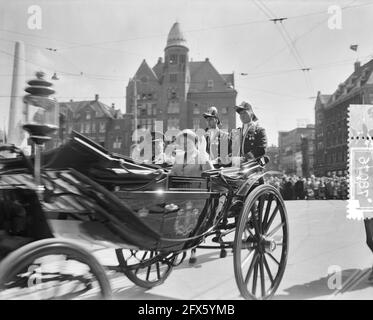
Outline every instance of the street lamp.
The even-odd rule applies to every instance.
[[[55,99],[48,97],[55,93],[55,90],[51,88],[53,84],[45,80],[45,73],[38,71],[40,72],[36,72],[36,79],[28,81],[28,87],[24,90],[28,93],[24,96],[23,100],[26,106],[25,110],[26,110],[25,122],[22,128],[30,134],[30,138],[34,145],[34,178],[39,191],[42,191],[41,177],[40,173],[41,167],[41,154],[45,143],[51,139],[51,135],[58,129],[59,111],[59,105]]]

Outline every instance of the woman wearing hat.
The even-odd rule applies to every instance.
[[[242,161],[247,161],[251,159],[259,158],[265,154],[265,150],[267,146],[267,139],[265,129],[258,124],[258,119],[249,103],[244,102],[240,105],[235,107],[236,112],[240,115],[242,126],[238,131],[238,139],[234,139],[240,144],[234,146],[234,150],[237,156],[237,152]]]
[[[219,126],[221,122],[218,116],[218,112],[216,106],[212,106],[202,115],[206,120],[207,124],[206,133],[206,151],[209,155],[212,162],[216,165],[228,164],[230,162],[228,156],[231,151],[230,148],[230,141],[228,133],[221,130]]]
[[[205,151],[203,150],[198,150],[196,146],[198,141],[198,137],[193,131],[189,129],[185,129],[180,133],[176,136],[175,142],[177,146],[175,161],[171,171],[171,175],[185,176],[196,177],[201,177],[202,171],[209,170],[214,168]]]

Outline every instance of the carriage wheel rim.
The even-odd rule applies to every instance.
[[[97,282],[100,298],[107,299],[111,298],[111,291],[110,284],[103,268],[96,259],[87,251],[83,248],[69,241],[53,239],[46,239],[33,242],[25,246],[20,248],[7,256],[1,263],[0,286],[0,292],[5,289],[7,284],[13,281],[26,267],[28,271],[28,267],[34,265],[37,260],[50,256],[64,256],[64,262],[71,260],[76,261],[88,267],[88,272],[90,277],[85,279],[89,282],[88,286],[91,286],[93,282]],[[48,299],[67,299],[70,295],[75,298],[77,297],[77,292],[70,292],[60,296],[51,297]],[[58,286],[52,286],[54,294],[61,291],[57,290]],[[52,275],[56,276],[57,272],[51,273],[45,272],[41,275]],[[70,277],[65,274],[61,274],[69,279]],[[79,287],[78,285],[75,289]]]
[[[255,299],[267,299],[273,296],[279,285],[284,273],[287,259],[288,249],[288,231],[286,210],[282,199],[277,190],[268,185],[264,185],[254,190],[252,194],[248,197],[249,202],[245,204],[239,219],[239,229],[236,233],[235,242],[236,249],[234,251],[234,267],[237,284],[241,293],[244,298]],[[257,201],[259,201],[258,208],[265,194],[267,202],[267,205],[271,196],[271,204],[276,201],[276,207],[270,212],[266,214],[267,207],[262,205],[259,215],[267,222],[262,224],[257,221],[257,225],[250,224],[250,220],[254,215],[252,209]],[[282,230],[282,239],[280,244],[273,238],[279,230]],[[277,215],[281,220],[281,224],[272,229],[271,226]],[[273,275],[270,266],[270,262],[274,262],[279,266]],[[273,253],[280,248],[281,252],[281,257],[277,260]],[[246,228],[249,232],[249,238],[242,239]],[[247,271],[243,275],[243,269],[249,261],[251,262]],[[252,286],[251,290],[247,287],[252,277],[257,278],[252,280]],[[266,275],[269,278],[270,286],[266,286],[265,279]],[[258,298],[257,293],[258,281],[259,283],[260,295]],[[242,252],[249,251],[244,255],[246,259],[242,259]],[[240,234],[240,239],[238,239],[238,234]],[[254,227],[250,230],[249,226]],[[273,206],[268,207],[271,210]],[[250,208],[247,207],[251,203]],[[251,245],[246,244],[251,242]],[[271,215],[275,212],[274,216]]]

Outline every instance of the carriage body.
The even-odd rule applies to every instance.
[[[0,173],[0,204],[17,213],[17,206],[25,209],[19,218],[21,227],[16,230],[11,231],[14,247],[8,246],[0,249],[4,256],[13,250],[18,251],[26,244],[37,240],[55,238],[72,240],[88,250],[94,246],[99,246],[115,248],[119,264],[118,269],[123,272],[138,285],[150,288],[163,282],[176,262],[178,256],[182,255],[181,263],[185,256],[185,251],[200,246],[210,236],[215,236],[216,247],[224,251],[226,247],[241,246],[244,241],[236,236],[234,244],[225,245],[222,240],[224,233],[235,231],[246,217],[252,212],[252,207],[248,208],[247,199],[259,185],[263,185],[262,178],[264,174],[263,165],[253,162],[245,168],[227,168],[206,172],[202,178],[171,176],[157,166],[137,164],[128,158],[107,152],[104,148],[75,132],[67,144],[44,154],[44,168],[42,176],[43,192],[37,190],[30,167],[33,161],[32,157],[27,160],[20,158],[4,161]],[[138,258],[133,264],[125,259],[122,248],[130,251],[130,258]],[[7,269],[3,262],[0,266],[0,286]],[[270,201],[270,195],[260,195],[252,201]],[[154,281],[149,280],[150,269],[156,265],[156,277]],[[16,259],[10,254],[5,264],[11,265]],[[281,196],[272,192],[276,197],[276,204],[283,204]],[[146,270],[144,279],[139,279],[138,270]],[[252,294],[247,294],[239,288],[244,298],[252,298]],[[277,281],[269,294],[264,296],[271,296],[278,285]],[[166,265],[166,269],[162,275],[159,270],[161,265]],[[135,255],[139,252],[146,252],[140,259]],[[245,241],[254,242],[249,236]],[[259,237],[254,241],[265,241]],[[287,249],[287,235],[284,239]]]

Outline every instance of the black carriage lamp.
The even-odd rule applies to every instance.
[[[51,139],[51,135],[58,129],[59,121],[59,105],[55,98],[49,97],[55,93],[55,91],[52,87],[52,83],[45,80],[45,73],[40,71],[36,73],[36,78],[27,82],[28,86],[25,90],[28,94],[25,95],[23,100],[25,104],[25,122],[22,128],[29,133],[31,141],[34,145],[34,174],[36,185],[40,188],[41,184],[40,172],[41,166],[41,154],[45,143]]]

